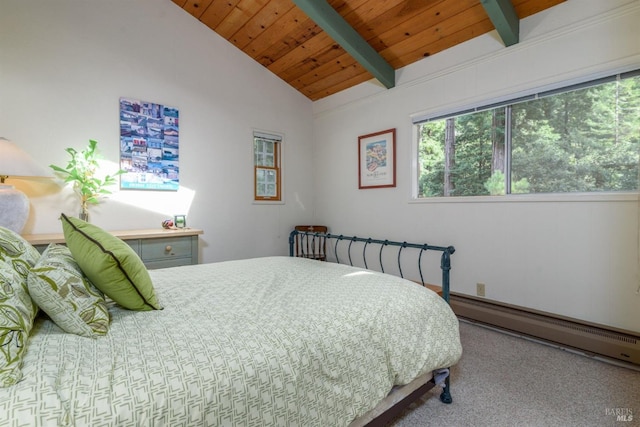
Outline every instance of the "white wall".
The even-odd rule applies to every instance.
[[[205,262],[262,255],[288,253],[287,237],[294,224],[312,221],[313,209],[311,163],[312,103],[254,61],[168,0],[120,0],[98,1],[76,0],[3,0],[0,4],[0,134],[19,144],[45,167],[50,164],[67,164],[66,147],[83,148],[90,139],[96,139],[105,158],[116,164],[119,154],[119,98],[123,96],[178,107],[180,112],[180,192],[118,191],[99,206],[91,208],[91,222],[108,229],[159,228],[162,220],[175,214],[187,214],[188,225],[203,229],[201,259]],[[284,133],[284,204],[266,206],[253,204],[252,128]],[[14,184],[28,193],[33,209],[24,233],[60,232],[59,213],[78,215],[78,203],[72,192],[49,183],[14,180]]]
[[[411,202],[413,129],[410,116],[419,113],[445,111],[484,101],[503,98],[534,88],[565,83],[640,67],[640,0],[571,0],[527,19],[521,23],[521,43],[505,49],[494,32],[425,59],[398,72],[396,88],[384,90],[375,82],[369,82],[314,103],[315,161],[315,190],[318,222],[329,225],[334,233],[412,241],[455,246],[452,275],[454,291],[475,296],[476,282],[486,283],[486,298],[640,332],[640,300],[638,274],[638,194],[611,196],[543,196]],[[397,128],[397,188],[358,190],[357,136],[390,128]]]
[[[638,287],[638,197],[505,200],[485,199],[473,202],[410,203],[411,172],[412,114],[450,109],[543,86],[640,66],[640,0],[572,0],[522,21],[521,44],[504,49],[494,32],[398,71],[396,88],[386,91],[374,81],[312,103],[167,0],[55,0],[1,0],[0,5],[0,134],[18,143],[44,166],[66,162],[65,147],[82,148],[90,138],[97,139],[107,160],[118,160],[118,98],[125,96],[179,107],[181,116],[181,192],[119,191],[92,211],[92,222],[109,229],[153,228],[173,213],[187,213],[189,225],[204,229],[201,259],[205,262],[286,252],[286,237],[293,224],[313,221],[330,225],[332,232],[452,245],[458,249],[453,258],[453,289],[474,295],[476,282],[485,282],[488,298],[632,330],[640,331],[640,297]],[[261,206],[252,204],[251,132],[253,127],[285,134],[285,205]],[[396,189],[357,190],[357,136],[394,127],[397,131],[397,185]],[[24,233],[60,232],[59,213],[77,214],[77,203],[70,192],[44,182],[14,181],[31,196],[32,213]]]

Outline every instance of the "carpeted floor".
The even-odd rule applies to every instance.
[[[454,403],[447,405],[439,401],[440,388],[436,388],[424,396],[391,425],[394,427],[441,426],[488,427],[515,426],[574,426],[578,427],[629,426],[640,426],[640,371],[614,365],[560,349],[502,333],[470,323],[461,322],[460,326],[463,351],[462,359],[452,370],[451,389]]]

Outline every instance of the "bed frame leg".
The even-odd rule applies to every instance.
[[[452,402],[452,397],[450,393],[450,378],[449,376],[445,379],[444,383],[443,390],[440,396],[441,403],[442,402],[446,404],[451,404]]]

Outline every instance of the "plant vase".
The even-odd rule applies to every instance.
[[[89,222],[89,213],[88,206],[87,202],[83,201],[83,203],[81,205],[81,209],[79,213],[79,219],[80,219],[86,222]]]

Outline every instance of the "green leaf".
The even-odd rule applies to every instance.
[[[65,183],[73,183],[74,189],[80,196],[82,200],[86,200],[87,203],[95,204],[99,203],[99,197],[106,195],[111,194],[111,190],[104,188],[118,183],[114,176],[124,174],[125,170],[119,170],[112,175],[108,174],[102,178],[95,176],[99,166],[98,160],[100,157],[97,148],[98,141],[91,139],[87,147],[83,150],[79,152],[75,149],[70,147],[65,150],[71,157],[65,168],[55,165],[50,165],[53,171],[63,178]]]

